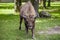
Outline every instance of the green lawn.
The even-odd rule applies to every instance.
[[[30,30],[28,36],[25,31],[24,22],[22,25],[22,30],[19,30],[19,16],[18,15],[14,15],[10,14],[11,15],[4,15],[6,14],[2,15],[1,13],[0,18],[0,40],[29,40],[27,39],[32,40],[31,38],[31,34]],[[39,40],[49,40],[47,39],[52,40],[60,40],[60,35],[59,37],[60,34],[56,34],[52,35],[44,34],[43,35],[36,33],[41,30],[45,30],[49,28],[51,28],[55,26],[60,25],[60,18],[38,18],[37,20],[36,18],[36,23],[35,32],[35,36],[36,38],[34,39]]]
[[[14,3],[0,3],[0,9],[13,9],[14,7]]]
[[[44,9],[42,4],[39,5],[39,11],[44,10],[48,10],[46,11],[53,10],[60,10],[60,2],[51,2],[51,7],[47,7],[47,9]]]
[[[31,37],[31,32],[30,30],[28,35],[27,35],[25,30],[24,23],[23,21],[22,26],[22,30],[19,30],[19,15],[17,14],[18,15],[13,14],[15,13],[13,7],[12,9],[8,9],[4,8],[6,9],[2,8],[0,10],[0,40],[32,40]],[[57,8],[55,9],[59,9],[54,11],[49,12],[52,16],[52,18],[37,18],[35,22],[36,23],[35,28],[35,40],[60,40],[60,34],[55,34],[51,35],[47,34],[41,34],[37,33],[40,32],[42,30],[47,30],[48,28],[52,28],[56,26],[60,26],[60,10],[59,12],[60,8],[59,6],[58,8],[57,7],[53,8],[53,9]],[[51,10],[49,9],[44,9],[47,10]],[[52,5],[50,8],[52,9]],[[59,2],[58,4],[60,4]],[[54,3],[53,2],[53,4],[54,4]],[[3,5],[3,4],[2,3],[2,5]]]
[[[0,14],[14,14],[14,12],[15,14],[14,9],[0,9]]]

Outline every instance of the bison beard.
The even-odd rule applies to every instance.
[[[32,33],[32,38],[34,38],[34,32],[35,22],[36,16],[37,16],[33,6],[32,5],[30,1],[28,1],[28,2],[20,7],[20,25],[19,29],[21,30],[22,19],[23,20],[24,19],[26,31],[28,34],[28,29],[30,29]]]

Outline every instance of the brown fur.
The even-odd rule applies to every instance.
[[[34,8],[29,0],[27,3],[21,6],[20,11],[20,15],[24,17],[25,16],[33,15],[33,17],[36,17],[36,14]]]
[[[20,25],[19,29],[21,29],[22,18],[23,19],[24,19],[26,30],[27,34],[28,33],[28,29],[30,29],[32,32],[32,39],[34,37],[34,33],[35,21],[36,14],[34,8],[29,0],[28,2],[20,7]]]

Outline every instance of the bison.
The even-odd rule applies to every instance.
[[[28,2],[27,2],[23,5],[20,7],[20,25],[19,29],[21,30],[22,19],[23,20],[24,18],[24,20],[26,31],[28,34],[28,29],[30,29],[32,33],[32,38],[34,38],[34,32],[35,22],[36,16],[37,16],[33,6],[29,0]]]

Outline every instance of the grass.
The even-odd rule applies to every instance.
[[[0,9],[13,9],[14,7],[14,3],[0,3]]]
[[[48,10],[46,11],[53,10],[60,10],[60,2],[51,2],[51,7],[47,7],[47,9],[44,9],[42,3],[39,5],[39,11],[44,10]]]
[[[15,9],[11,8],[13,9],[8,9],[4,8],[6,9],[2,8],[0,10],[0,40],[32,40],[31,37],[31,33],[29,29],[29,34],[27,35],[25,30],[24,23],[23,21],[22,25],[22,30],[19,30],[19,15],[15,15],[14,11],[13,10]],[[52,28],[59,25],[60,27],[60,10],[59,12],[60,8],[59,6],[55,6],[56,7],[54,8],[54,6],[53,7],[51,5],[50,9],[44,9],[47,10],[51,10],[53,8],[54,10],[55,8],[58,9],[58,10],[53,11],[49,12],[52,16],[52,18],[37,18],[35,23],[36,23],[35,27],[36,25],[35,30],[35,40],[60,40],[60,34],[55,34],[51,35],[45,34],[41,34],[37,33],[40,32],[42,30],[47,30],[48,28]],[[0,4],[3,5],[7,5],[5,4]],[[55,5],[54,2],[53,4]],[[58,4],[60,5],[59,2]],[[11,3],[10,5],[12,5]]]
[[[15,14],[14,9],[0,9],[0,14],[14,14],[14,12]]]
[[[28,35],[27,36],[25,30],[24,23],[22,23],[22,30],[19,30],[19,17],[20,16],[11,14],[7,15],[4,15],[6,14],[2,15],[1,13],[0,18],[0,40],[29,40],[27,39],[32,40],[31,38],[31,34],[30,30]],[[51,40],[56,39],[54,40],[59,40],[60,36],[59,37],[60,34],[49,35],[45,34],[41,35],[37,33],[37,32],[41,30],[45,30],[49,28],[51,28],[57,25],[60,25],[60,18],[48,18],[50,19],[46,18],[48,19],[44,18],[38,18],[37,20],[36,18],[36,23],[35,32],[35,36],[36,38],[34,39],[39,40],[49,40],[47,39]]]

